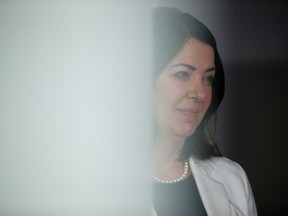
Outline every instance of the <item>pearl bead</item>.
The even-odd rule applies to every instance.
[[[166,180],[160,179],[155,176],[152,176],[153,180],[160,183],[167,183],[165,184],[175,183],[181,181],[186,178],[188,171],[189,165],[187,159],[184,164],[184,171],[183,173],[179,178],[171,180]]]

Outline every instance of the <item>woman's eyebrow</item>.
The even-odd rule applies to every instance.
[[[216,71],[216,68],[214,67],[212,67],[205,70],[206,74],[208,72]]]
[[[183,63],[179,63],[179,64],[172,65],[170,68],[178,67],[179,66],[183,66],[188,68],[193,71],[197,70],[196,69],[194,66],[187,64]]]
[[[187,64],[183,63],[179,63],[179,64],[172,65],[170,68],[178,67],[179,66],[183,66],[188,68],[193,71],[197,70],[196,69],[194,66]],[[214,67],[212,67],[207,69],[206,68],[205,73],[207,72],[211,72],[216,70],[216,68]]]

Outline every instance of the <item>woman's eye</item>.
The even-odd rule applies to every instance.
[[[177,74],[176,72],[174,76],[177,78],[182,79],[184,80],[189,78],[189,73],[185,71],[178,71]]]
[[[211,84],[212,83],[214,79],[214,75],[212,75],[204,77],[204,80],[210,83]]]

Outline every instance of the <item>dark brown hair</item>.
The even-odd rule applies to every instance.
[[[214,55],[216,71],[212,84],[212,101],[202,121],[195,131],[194,134],[187,138],[181,154],[179,160],[184,160],[193,155],[201,159],[207,159],[213,156],[222,156],[218,148],[215,129],[216,123],[216,112],[221,102],[224,95],[225,84],[224,77],[224,71],[220,57],[217,48],[215,38],[207,27],[194,17],[179,10],[174,8],[160,7],[154,9],[154,60],[154,77],[156,78],[173,58],[179,53],[187,41],[192,38],[198,39],[198,40],[211,46],[214,51]]]

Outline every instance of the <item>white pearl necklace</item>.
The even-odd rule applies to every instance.
[[[152,176],[153,180],[160,183],[167,183],[165,184],[175,183],[181,181],[185,179],[187,175],[189,167],[188,161],[186,160],[184,164],[184,171],[183,173],[179,178],[171,180],[165,180],[155,177],[157,176]]]

